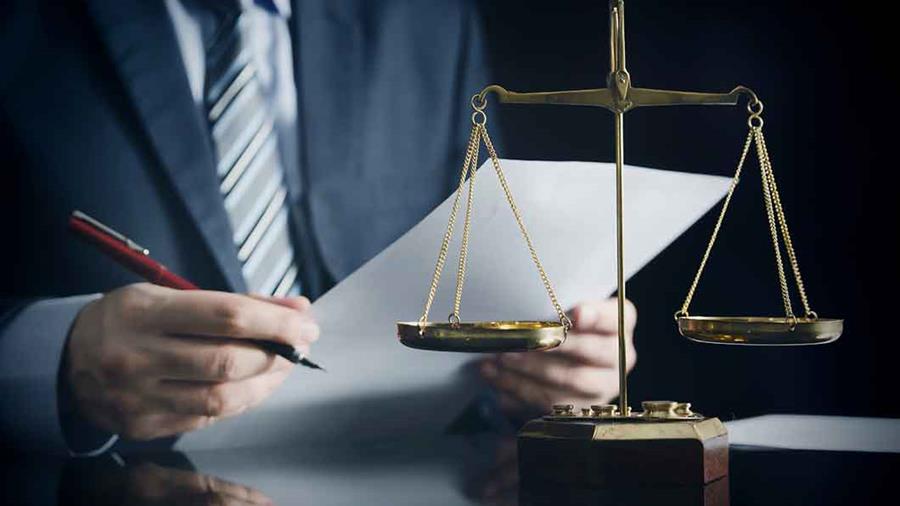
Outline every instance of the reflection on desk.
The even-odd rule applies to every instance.
[[[58,496],[58,505],[84,504],[149,506],[154,505],[202,505],[209,504],[234,506],[243,505],[270,505],[275,504],[269,497],[256,489],[197,472],[184,455],[177,453],[169,453],[144,456],[126,461],[116,454],[94,459],[75,459],[66,463],[62,474]]]
[[[29,455],[4,460],[2,504],[69,505],[221,504],[234,505],[268,504],[289,505],[355,504],[366,505],[554,505],[569,504],[602,505],[660,504],[673,505],[837,504],[862,503],[887,491],[888,476],[900,468],[900,454],[800,451],[732,447],[730,477],[703,487],[671,489],[633,488],[594,490],[517,482],[515,438],[492,436],[445,436],[436,438],[387,441],[362,447],[349,444],[314,448],[289,447],[199,452],[187,455],[172,453],[119,457],[111,454],[97,459],[56,460]]]

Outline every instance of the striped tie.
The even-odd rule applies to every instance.
[[[300,290],[297,267],[289,230],[289,215],[287,193],[274,124],[274,114],[264,97],[251,56],[251,50],[242,45],[240,27],[242,18],[238,12],[227,20],[206,52],[206,70],[205,105],[217,162],[216,168],[244,277],[251,292],[280,296],[300,294]]]

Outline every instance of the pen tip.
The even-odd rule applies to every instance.
[[[294,363],[298,363],[309,368],[314,369],[320,370],[324,372],[325,370],[324,368],[313,362],[304,356],[297,354],[298,360]]]

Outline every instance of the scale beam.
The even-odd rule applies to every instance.
[[[479,94],[480,100],[484,100],[489,93],[494,93],[500,103],[562,105],[601,107],[612,112],[625,112],[638,107],[649,107],[683,105],[737,105],[742,95],[747,95],[751,104],[758,101],[755,93],[747,87],[739,86],[727,93],[692,92],[629,87],[623,101],[614,100],[614,93],[608,88],[525,93],[510,91],[498,85],[494,84],[483,89]]]

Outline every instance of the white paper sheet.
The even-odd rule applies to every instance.
[[[732,445],[744,445],[771,448],[803,450],[900,453],[900,419],[801,415],[766,415],[726,423],[729,434],[729,440]]]
[[[322,329],[322,338],[314,345],[312,358],[328,369],[326,373],[297,368],[285,383],[262,407],[182,437],[177,446],[182,450],[231,447],[277,445],[342,437],[384,437],[409,431],[442,431],[470,399],[477,386],[459,369],[472,355],[410,350],[397,343],[395,321],[419,319],[452,203],[452,195],[416,226],[314,303],[313,309]],[[615,289],[615,236],[614,165],[606,163],[503,160],[502,165],[533,242],[564,308],[580,301],[608,296]],[[470,242],[468,269],[461,311],[464,320],[501,319],[554,319],[554,313],[493,170],[487,163],[479,170]],[[729,182],[727,178],[625,166],[625,270],[630,277],[725,196]],[[431,318],[442,321],[450,311],[461,228],[460,218]]]

